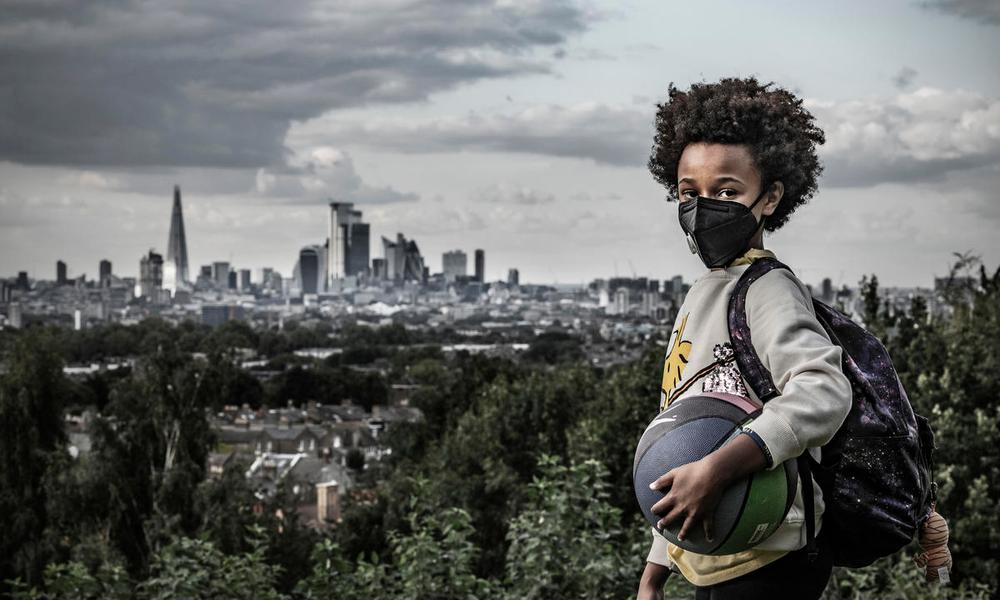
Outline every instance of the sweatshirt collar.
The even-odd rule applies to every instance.
[[[772,251],[761,248],[750,248],[747,252],[730,263],[727,267],[712,269],[703,274],[701,278],[727,278],[737,276],[742,273],[743,269],[739,268],[750,264],[755,260],[759,258],[767,257],[776,259],[776,255]]]

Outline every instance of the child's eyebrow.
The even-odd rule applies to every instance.
[[[720,176],[715,179],[716,183],[728,182],[730,181],[742,184],[745,183],[741,180],[733,176],[723,175],[725,176]],[[679,180],[678,184],[687,182],[688,183],[695,183],[694,179],[686,177]]]

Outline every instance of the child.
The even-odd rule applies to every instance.
[[[710,269],[694,282],[678,312],[664,367],[660,409],[679,398],[708,391],[724,392],[756,398],[732,358],[727,322],[729,296],[744,269],[755,259],[775,255],[762,247],[763,230],[774,231],[785,225],[792,213],[812,196],[821,170],[814,146],[824,143],[824,135],[794,94],[751,77],[692,85],[688,92],[669,86],[669,100],[658,106],[655,141],[648,165],[656,180],[667,188],[669,198],[679,200],[679,220],[690,247]],[[656,527],[679,523],[681,540],[696,526],[712,536],[710,517],[728,485],[761,469],[773,469],[807,451],[820,460],[820,447],[832,438],[851,409],[851,385],[841,369],[841,351],[817,321],[808,288],[787,269],[773,269],[749,287],[746,304],[753,345],[782,394],[768,401],[746,432],[704,458],[667,472],[653,484],[667,495],[652,508],[661,518]],[[655,530],[639,590],[639,599],[662,597],[661,587],[672,570],[679,572],[695,586],[697,599],[819,598],[830,577],[833,562],[822,530],[823,497],[816,481],[799,481],[793,505],[783,522],[771,536],[747,551],[723,556],[700,555],[671,544]],[[819,556],[807,561],[802,485],[812,484]]]

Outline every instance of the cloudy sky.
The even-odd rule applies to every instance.
[[[993,269],[1000,261],[1000,7],[994,0],[802,2],[674,1],[344,0],[285,3],[181,0],[137,1],[3,0],[0,30],[0,278],[27,269],[33,277],[53,279],[56,259],[67,260],[71,275],[95,276],[99,259],[110,257],[118,274],[132,276],[147,249],[166,250],[173,184],[182,185],[191,267],[225,259],[242,269],[270,266],[289,275],[299,247],[324,240],[329,199],[355,202],[372,225],[372,257],[381,256],[380,236],[401,233],[417,241],[432,271],[439,271],[443,251],[485,249],[488,278],[495,279],[517,266],[523,281],[571,283],[618,274],[694,278],[705,269],[683,242],[675,211],[646,169],[656,102],[664,100],[668,86],[751,74],[801,94],[828,136],[820,154],[826,168],[818,194],[766,243],[806,281],[854,285],[863,273],[876,273],[886,285],[931,285],[933,275],[945,273],[953,252],[974,251]]]

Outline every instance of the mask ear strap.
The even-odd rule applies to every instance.
[[[761,192],[757,198],[749,207],[751,210],[759,202],[770,189],[771,185],[770,184],[763,188]]]
[[[751,209],[761,200],[770,189],[771,185],[769,184],[763,188],[760,194],[757,198],[749,207]],[[757,230],[759,230],[764,224],[767,218],[767,215],[762,215],[758,225]]]

